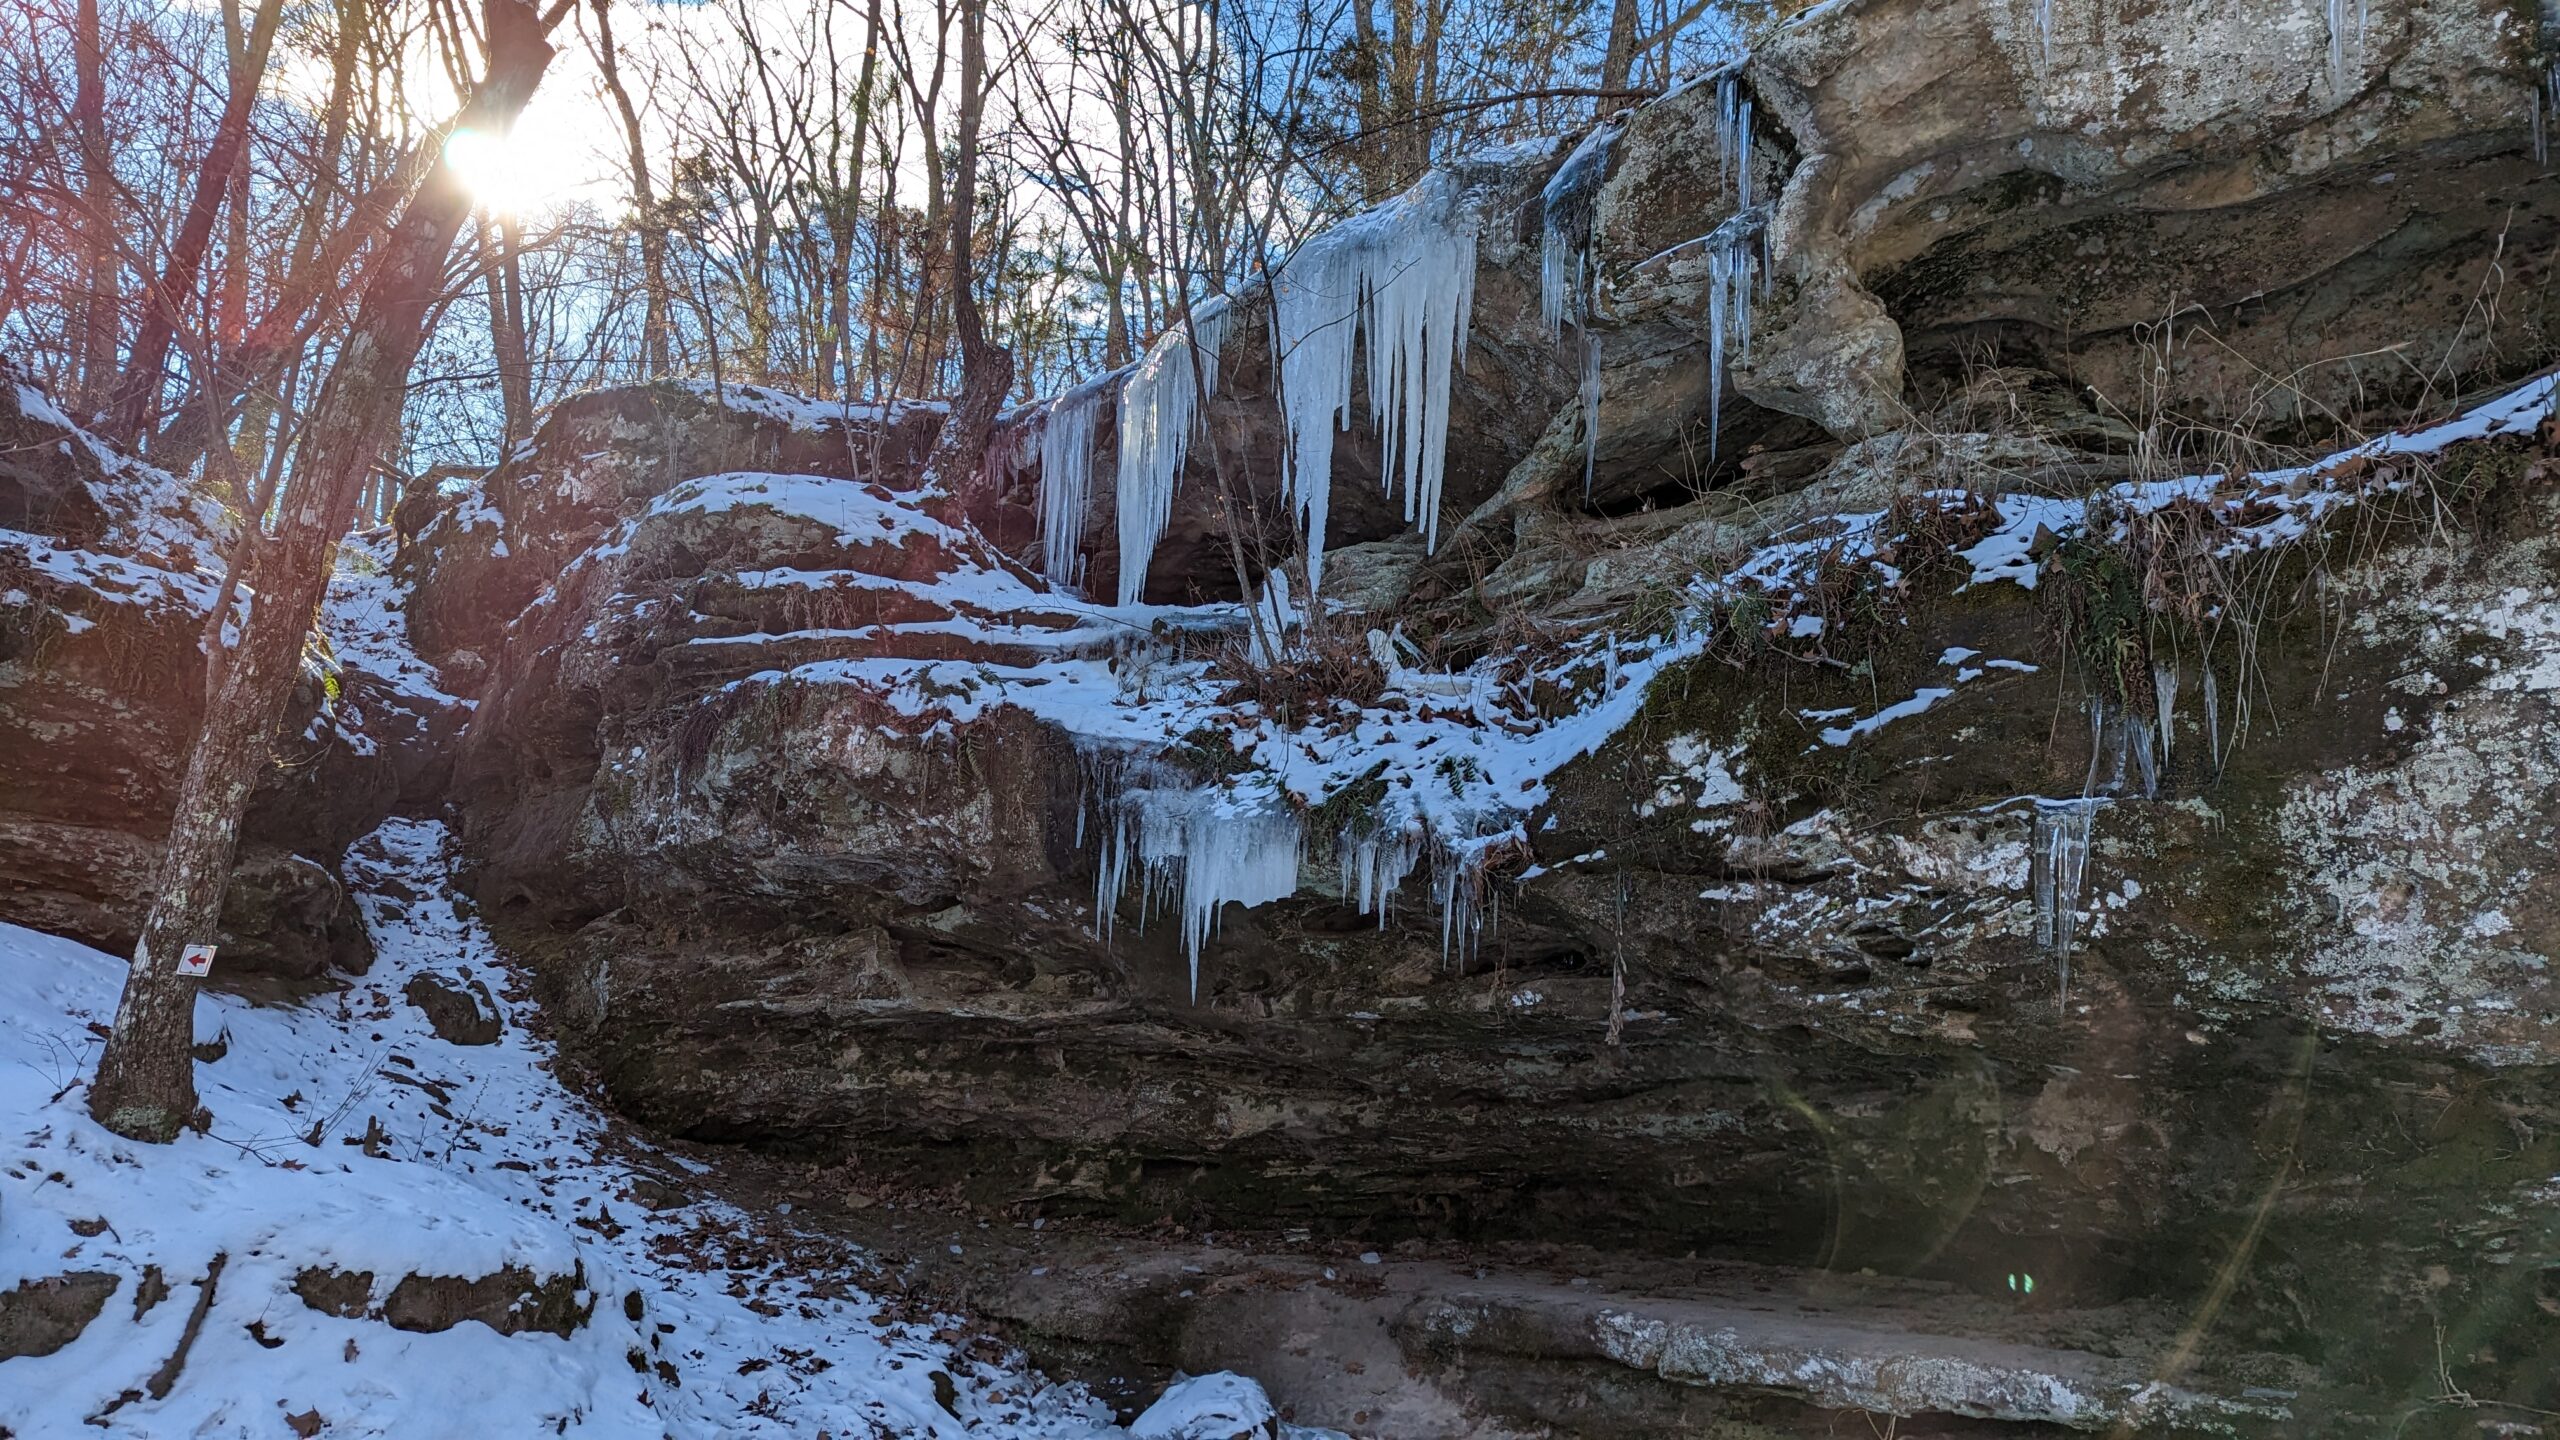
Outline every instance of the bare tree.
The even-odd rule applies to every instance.
[[[223,647],[218,612],[208,678],[206,720],[181,785],[151,904],[91,1091],[90,1109],[102,1125],[131,1138],[165,1143],[194,1120],[198,1109],[191,1052],[195,983],[177,970],[182,945],[211,935],[234,857],[239,823],[259,773],[270,756],[280,714],[343,536],[375,465],[396,434],[410,368],[418,353],[446,264],[472,200],[440,159],[368,263],[356,319],[322,387],[285,486],[273,534],[248,523],[233,564],[252,600],[235,644]],[[486,0],[486,71],[464,108],[460,123],[500,134],[512,126],[553,57],[545,19],[525,0]]]

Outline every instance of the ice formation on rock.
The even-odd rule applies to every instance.
[[[1750,210],[1752,201],[1750,169],[1754,100],[1742,91],[1744,65],[1738,61],[1722,70],[1717,79],[1717,151],[1720,164],[1730,179],[1735,210]]]
[[[1599,340],[1588,329],[1598,279],[1590,266],[1590,243],[1594,209],[1615,141],[1623,130],[1623,121],[1613,120],[1597,124],[1550,178],[1542,193],[1541,315],[1549,336],[1559,338],[1570,322],[1580,352],[1578,394],[1583,419],[1586,496],[1596,467],[1601,389]]]
[[[1127,606],[1141,601],[1153,553],[1169,517],[1173,493],[1197,422],[1200,398],[1216,390],[1220,354],[1230,319],[1229,306],[1222,296],[1194,306],[1188,327],[1176,325],[1162,334],[1122,385],[1119,402],[1117,487],[1119,555],[1118,603]]]
[[[1142,920],[1167,907],[1179,912],[1181,938],[1188,963],[1192,996],[1196,1001],[1200,954],[1225,904],[1235,902],[1249,907],[1288,897],[1296,891],[1305,834],[1298,816],[1278,794],[1247,794],[1227,785],[1196,783],[1149,759],[1107,755],[1094,762],[1092,807],[1099,832],[1096,905],[1098,927],[1106,936],[1135,868]]]
[[[1729,181],[1734,213],[1703,240],[1708,259],[1709,440],[1711,458],[1715,452],[1729,345],[1738,345],[1742,363],[1750,363],[1753,292],[1771,279],[1765,253],[1767,215],[1754,209],[1750,171],[1754,101],[1742,91],[1743,66],[1736,62],[1718,76],[1716,141],[1719,161]]]
[[[1567,325],[1581,325],[1589,316],[1593,279],[1589,264],[1591,230],[1598,191],[1605,180],[1613,147],[1624,127],[1622,121],[1608,120],[1595,125],[1549,179],[1542,192],[1541,283],[1541,316],[1549,337],[1559,337]]]
[[[2107,802],[2098,796],[2036,800],[2031,855],[2037,943],[2055,954],[2060,970],[2060,984],[2067,998],[2070,956],[2096,811]]]
[[[1393,200],[1348,219],[1307,241],[1281,266],[1273,281],[1273,339],[1289,436],[1287,487],[1303,527],[1308,586],[1320,594],[1335,432],[1350,425],[1356,341],[1366,338],[1369,411],[1382,439],[1381,480],[1391,494],[1401,485],[1406,521],[1420,525],[1428,549],[1436,546],[1452,384],[1464,354],[1475,283],[1478,218],[1457,178],[1436,170]]]
[[[1708,263],[1709,441],[1712,456],[1720,426],[1721,400],[1730,346],[1738,345],[1740,360],[1747,366],[1750,360],[1754,287],[1766,279],[1760,251],[1766,218],[1758,212],[1740,211],[1723,223],[1706,240]]]
[[[1089,506],[1094,434],[1105,386],[1097,383],[1072,389],[1049,404],[1039,439],[1040,489],[1040,527],[1043,573],[1052,583],[1064,587],[1080,584],[1082,569],[1080,542]]]

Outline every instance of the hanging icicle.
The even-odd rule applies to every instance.
[[[1069,391],[1049,404],[1039,439],[1040,489],[1040,534],[1043,572],[1052,583],[1066,588],[1080,584],[1082,576],[1081,538],[1089,509],[1094,432],[1106,384],[1092,383]]]
[[[1586,497],[1596,468],[1601,380],[1599,341],[1588,329],[1596,298],[1597,275],[1590,263],[1591,236],[1598,193],[1606,177],[1610,155],[1625,122],[1614,119],[1595,126],[1552,175],[1542,192],[1541,315],[1550,338],[1560,338],[1568,322],[1575,328],[1580,353],[1578,395],[1583,417]]]
[[[2057,957],[2062,995],[2067,1001],[2072,947],[2096,810],[2107,802],[2094,796],[2059,800],[2037,799],[2030,859],[2035,908],[2037,942]]]
[[[2532,93],[2530,103],[2533,148],[2537,163],[2547,167],[2550,162],[2550,132],[2555,120],[2560,118],[2560,60],[2554,60],[2548,65]]]
[[[1167,906],[1178,911],[1192,997],[1196,1002],[1201,952],[1227,902],[1253,906],[1289,897],[1296,890],[1304,836],[1298,816],[1284,804],[1217,785],[1199,785],[1140,759],[1095,757],[1089,764],[1088,796],[1099,835],[1096,894],[1097,930],[1108,939],[1117,905],[1134,874],[1140,886],[1141,921]]]
[[[1174,490],[1196,426],[1199,396],[1216,392],[1221,348],[1230,320],[1228,301],[1218,296],[1193,308],[1189,329],[1176,325],[1161,335],[1122,385],[1119,402],[1117,487],[1119,562],[1118,604],[1131,605],[1140,602],[1155,549],[1168,521]]]
[[[1320,594],[1335,432],[1350,425],[1355,340],[1365,337],[1370,410],[1382,440],[1381,481],[1392,495],[1401,481],[1406,521],[1422,528],[1427,548],[1436,548],[1452,384],[1464,354],[1476,272],[1477,218],[1454,176],[1434,171],[1394,200],[1336,225],[1302,245],[1274,277],[1273,337],[1290,441],[1286,484],[1303,526],[1309,587]]]
[[[1754,291],[1768,282],[1764,254],[1766,216],[1756,211],[1736,212],[1704,241],[1709,267],[1708,291],[1709,433],[1711,459],[1717,447],[1721,420],[1721,399],[1728,362],[1729,347],[1737,347],[1742,364],[1750,364]]]
[[[1727,177],[1737,212],[1751,208],[1752,200],[1750,168],[1754,100],[1742,91],[1743,64],[1738,62],[1726,68],[1718,77],[1717,108],[1718,112],[1717,143],[1718,160]]]
[[[1549,337],[1560,337],[1567,324],[1580,325],[1589,317],[1593,280],[1589,262],[1591,235],[1598,193],[1606,177],[1612,151],[1625,126],[1622,120],[1612,119],[1596,125],[1558,167],[1542,190],[1541,285],[1541,315]]]

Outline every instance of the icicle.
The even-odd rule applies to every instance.
[[[1581,359],[1578,395],[1582,408],[1586,455],[1585,492],[1588,496],[1596,464],[1601,387],[1599,341],[1587,331],[1597,280],[1588,262],[1596,194],[1606,177],[1609,154],[1624,126],[1612,120],[1596,126],[1558,168],[1542,191],[1541,315],[1549,337],[1560,337],[1568,321],[1580,332]]]
[[[2555,118],[2560,118],[2560,60],[2554,60],[2532,93],[2530,101],[2533,147],[2537,163],[2547,167],[2550,162],[2550,130]]]
[[[2219,775],[2222,761],[2218,685],[2215,673],[2208,658],[2203,670],[2202,687],[2202,698],[2207,730],[2209,763],[2215,775]]]
[[[1402,480],[1406,521],[1421,525],[1428,550],[1436,547],[1452,383],[1464,355],[1476,273],[1477,219],[1453,176],[1435,170],[1398,197],[1309,239],[1284,265],[1274,281],[1274,343],[1290,439],[1287,485],[1303,525],[1310,590],[1320,593],[1335,430],[1349,427],[1355,338],[1365,337],[1371,414],[1381,436],[1381,480],[1391,494]]]
[[[2160,760],[2164,764],[2170,760],[2172,752],[2175,705],[2180,681],[2178,671],[2171,665],[2155,662],[2153,672],[2156,721],[2155,732]]]
[[[1461,970],[1476,952],[1481,936],[1494,919],[1496,898],[1485,880],[1482,844],[1441,842],[1433,847],[1433,885],[1442,920],[1441,933],[1443,958],[1455,958]]]
[[[1200,955],[1224,905],[1232,901],[1249,907],[1288,897],[1296,890],[1304,837],[1298,817],[1286,807],[1218,785],[1196,786],[1143,760],[1102,764],[1096,798],[1102,849],[1097,858],[1097,930],[1108,939],[1119,898],[1125,893],[1133,861],[1141,884],[1141,921],[1164,902],[1179,908],[1181,939],[1189,967],[1191,996],[1196,1002]]]
[[[1748,210],[1751,204],[1750,158],[1753,100],[1742,92],[1742,65],[1731,65],[1718,77],[1718,115],[1717,136],[1718,158],[1732,188],[1736,210]]]
[[[2035,15],[2041,43],[2042,59],[2049,64],[2051,59],[2054,15],[2053,0],[2037,0]]]
[[[1105,386],[1090,385],[1070,391],[1050,403],[1039,440],[1040,486],[1040,529],[1044,574],[1056,585],[1073,586],[1081,581],[1080,541],[1089,507],[1094,433]]]
[[[2057,956],[2062,994],[2067,1000],[2071,951],[2096,810],[2106,802],[2095,797],[2036,801],[2031,856],[2037,943]]]
[[[1395,893],[1420,862],[1424,849],[1420,826],[1410,824],[1382,825],[1355,836],[1349,827],[1336,840],[1343,894],[1364,914],[1374,914],[1382,931],[1388,924]]]
[[[1141,600],[1152,556],[1169,517],[1174,489],[1196,425],[1199,397],[1217,389],[1220,352],[1230,319],[1228,303],[1220,296],[1193,308],[1189,330],[1177,325],[1161,335],[1122,385],[1119,402],[1117,491],[1119,551],[1118,604],[1131,605]]]
[[[1624,126],[1614,120],[1596,125],[1558,168],[1542,190],[1541,315],[1549,337],[1559,337],[1567,323],[1579,325],[1588,317],[1592,278],[1589,266],[1591,229],[1597,193],[1606,177],[1610,153]]]
[[[1713,459],[1717,444],[1729,343],[1738,343],[1741,362],[1750,363],[1753,287],[1763,268],[1759,248],[1765,216],[1745,211],[1730,217],[1704,240],[1709,265],[1708,320],[1710,455]]]
[[[1579,397],[1582,408],[1585,445],[1585,498],[1589,497],[1596,468],[1596,459],[1599,437],[1599,409],[1602,397],[1601,349],[1598,338],[1586,332],[1582,337],[1582,358]]]
[[[2140,793],[2144,799],[2156,798],[2158,774],[2154,727],[2149,721],[2126,715],[2122,721],[2121,744],[2123,752],[2130,754],[2140,778]],[[2118,772],[2121,778],[2124,764],[2120,755]]]

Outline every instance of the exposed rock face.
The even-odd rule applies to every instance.
[[[21,1282],[14,1290],[0,1293],[0,1360],[50,1355],[70,1344],[95,1320],[121,1282],[121,1276],[97,1271],[77,1271],[58,1276]]]
[[[204,663],[198,642],[218,593],[222,557],[236,532],[228,515],[166,474],[113,452],[75,428],[32,388],[0,375],[0,426],[13,458],[0,481],[0,509],[28,529],[0,529],[0,916],[121,951],[135,941],[172,794],[201,721]],[[307,977],[329,967],[361,969],[367,952],[354,912],[331,870],[339,852],[406,795],[417,799],[438,786],[434,746],[458,728],[459,710],[424,678],[385,658],[377,637],[398,624],[397,599],[380,582],[381,551],[351,540],[329,608],[326,642],[314,648],[279,734],[278,761],[256,794],[223,918],[217,977],[247,969]]]
[[[421,490],[405,498],[397,516],[413,639],[419,651],[461,682],[475,681],[508,623],[625,511],[688,479],[723,471],[765,471],[873,478],[909,485],[939,426],[939,405],[901,405],[884,414],[876,407],[805,400],[757,387],[668,384],[573,397],[547,417],[542,434],[466,491]]]
[[[2296,0],[2124,7],[2085,0],[1857,0],[1820,7],[1762,43],[1746,72],[1763,109],[1803,155],[1776,204],[1771,241],[1794,292],[1772,317],[1772,342],[1740,383],[1760,403],[1869,431],[1898,424],[1897,363],[1945,378],[1974,351],[2047,368],[2094,388],[2126,412],[2149,405],[2209,419],[2247,415],[2260,429],[2297,423],[2325,433],[2328,415],[2391,414],[2432,373],[2453,377],[2512,364],[2466,315],[2466,298],[2499,291],[2548,325],[2541,275],[2560,209],[2529,144],[2544,36],[2537,7],[2512,0],[2444,0],[2378,11]],[[2214,334],[2159,367],[2164,324]],[[1898,358],[1874,305],[1901,331]],[[1842,367],[1843,350],[1872,358]]]
[[[399,1330],[435,1334],[475,1320],[504,1335],[534,1332],[566,1337],[593,1317],[594,1299],[586,1293],[584,1275],[575,1273],[544,1277],[520,1267],[510,1267],[479,1277],[412,1274],[402,1276],[378,1303],[374,1298],[375,1274],[315,1268],[298,1273],[293,1289],[311,1309],[342,1318],[377,1318]]]
[[[483,905],[544,974],[555,1011],[618,1105],[681,1134],[819,1152],[998,1203],[1387,1236],[1540,1237],[1917,1276],[2072,1315],[2127,1304],[2207,1316],[2174,1362],[2225,1393],[2319,1387],[2278,1410],[2371,1418],[2441,1388],[2434,1334],[2459,1335],[2464,1384],[2546,1406],[2560,1337],[2535,1256],[2557,1224],[2546,900],[2560,824],[2527,778],[2559,766],[2542,689],[2555,486],[2528,428],[2397,467],[2321,546],[2217,550],[2228,515],[2282,512],[2283,484],[2021,539],[2003,580],[1952,562],[2007,514],[1915,491],[2069,492],[2160,471],[2158,409],[2315,430],[2306,415],[2399,413],[2369,368],[2312,369],[2281,402],[2238,379],[2406,340],[2450,377],[2517,367],[2461,318],[2502,224],[2550,237],[2548,187],[2526,187],[2527,16],[2459,2],[2370,19],[2332,83],[2319,13],[2102,16],[2057,2],[2050,61],[2031,11],[1848,3],[1782,30],[1735,82],[1763,108],[1749,163],[1779,274],[1731,396],[1706,390],[1701,235],[1731,219],[1739,187],[1713,146],[1720,87],[1698,84],[1629,117],[1593,206],[1603,384],[1590,499],[1569,355],[1537,322],[1537,193],[1561,151],[1505,156],[1472,177],[1487,218],[1447,505],[1485,569],[1465,577],[1403,536],[1361,427],[1338,441],[1333,574],[1364,611],[1448,636],[1459,660],[1597,621],[1633,637],[1753,555],[1826,553],[1808,516],[1881,515],[1884,539],[1787,592],[1718,592],[1714,646],[1670,668],[1607,742],[1559,776],[1487,873],[1502,917],[1474,949],[1407,883],[1408,917],[1362,916],[1318,831],[1294,900],[1225,912],[1195,981],[1168,917],[1095,890],[1097,809],[1122,743],[1202,780],[1247,764],[1151,698],[1182,635],[1101,639],[1093,611],[1028,579],[1034,475],[1000,465],[961,495],[917,496],[893,466],[813,482],[715,473],[807,446],[636,395],[586,401],[403,552],[423,591],[453,597],[443,650],[486,669],[457,774]],[[1265,310],[1241,300],[1208,430],[1267,539],[1280,494]],[[1750,1389],[1790,1352],[1639,1327],[1543,1342],[1543,1354]],[[1838,1375],[1791,1405],[1893,1408],[1893,1385],[2005,1423],[2089,1424],[1952,1360],[1938,1371]],[[1183,481],[1150,598],[1232,595],[1226,525],[1204,454]],[[1024,676],[1081,655],[1127,732],[1070,734]],[[2191,302],[2220,327],[2146,386],[2151,319]],[[1096,590],[1114,579],[1106,419],[1086,537]],[[2162,1359],[2145,1351],[2104,1392],[2130,1413]],[[2400,522],[2420,494],[2468,538]]]

